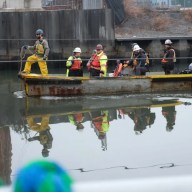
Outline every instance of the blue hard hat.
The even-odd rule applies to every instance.
[[[42,29],[37,29],[36,32],[36,36],[38,34],[43,35],[44,33]]]

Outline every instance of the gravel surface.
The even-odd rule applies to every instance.
[[[185,20],[185,19],[182,12],[178,11],[175,11],[171,12],[158,12],[146,14],[141,17],[133,18],[130,17],[125,20],[121,25],[117,26],[115,30],[116,38],[139,38],[146,37],[144,38],[157,37],[192,37],[192,20],[190,21]],[[162,18],[159,25],[156,22],[156,26],[154,26],[154,20],[158,18]]]

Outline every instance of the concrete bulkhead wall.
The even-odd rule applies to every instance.
[[[113,52],[115,40],[114,25],[113,15],[110,9],[99,9],[97,10],[70,10],[48,11],[41,11],[19,12],[0,12],[0,60],[13,60],[19,56],[20,48],[24,45],[33,45],[35,41],[35,31],[39,28],[44,29],[46,40],[47,38],[51,49],[49,59],[59,59],[68,58],[69,55],[71,55],[72,51],[76,46],[81,47],[82,51],[82,56],[88,58],[91,54],[97,43],[101,43],[105,47],[105,51],[109,53]]]

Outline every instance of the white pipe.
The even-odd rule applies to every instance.
[[[85,182],[75,182],[73,186],[74,192],[192,192],[192,176],[178,176],[176,177],[160,177],[141,179],[118,180],[101,181]],[[11,192],[13,191],[11,186],[7,187],[0,188],[0,192]]]
[[[192,176],[185,176],[181,177],[173,177],[155,178],[139,179],[121,180],[101,181],[95,182],[75,183],[74,186],[74,192],[192,192]]]

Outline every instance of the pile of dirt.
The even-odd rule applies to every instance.
[[[192,37],[192,18],[190,19],[186,19],[191,16],[188,13],[187,18],[183,11],[156,11],[146,10],[138,16],[137,17],[129,15],[125,21],[120,25],[115,27],[116,38],[141,38],[146,37],[144,38],[166,37]]]

